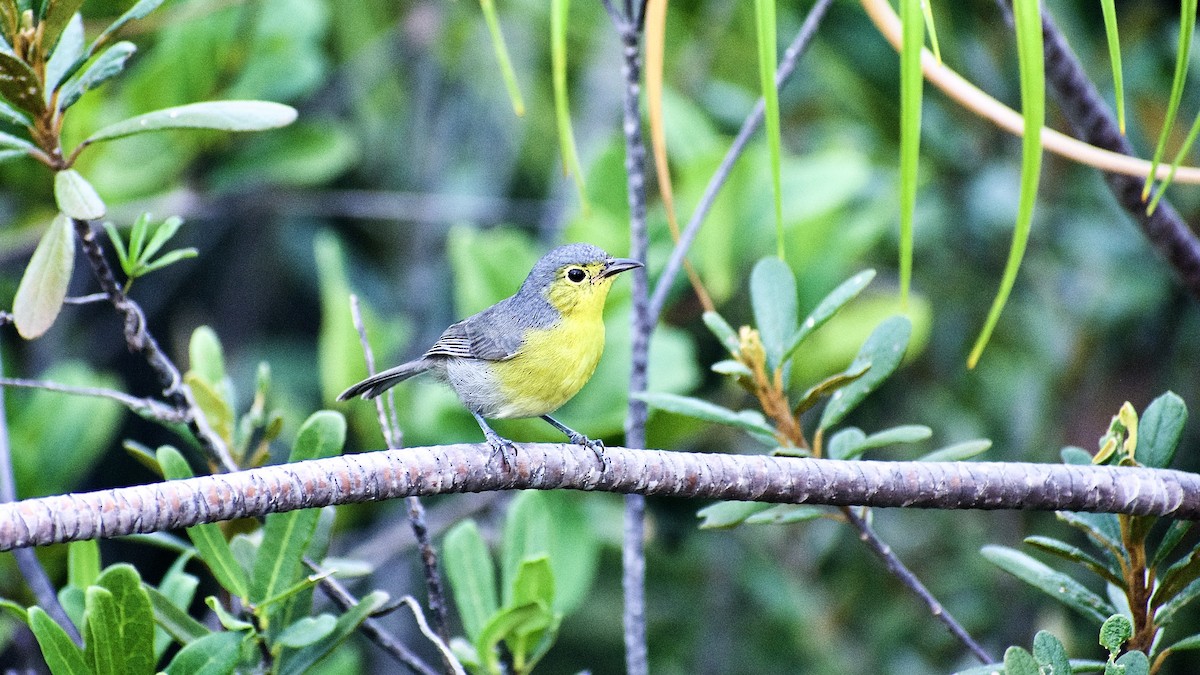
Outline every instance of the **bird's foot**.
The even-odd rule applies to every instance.
[[[604,443],[600,440],[592,440],[582,434],[577,432],[569,433],[569,439],[571,443],[583,446],[589,448],[593,451],[600,462],[603,470],[607,470],[609,464],[609,460],[605,453],[605,448]]]
[[[502,468],[510,471],[513,467],[517,452],[517,447],[512,441],[508,440],[489,430],[485,430],[485,437],[492,450],[491,458],[494,460],[499,454]]]

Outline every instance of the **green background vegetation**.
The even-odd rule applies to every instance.
[[[390,364],[421,351],[447,324],[513,292],[538,255],[561,241],[590,241],[620,256],[628,247],[618,42],[599,2],[573,2],[568,43],[572,115],[586,177],[587,209],[561,170],[551,95],[548,3],[538,0],[505,1],[498,8],[527,112],[514,116],[478,5],[471,2],[173,1],[125,34],[140,47],[124,76],[74,106],[65,136],[77,142],[96,127],[149,110],[206,99],[253,98],[289,103],[301,112],[291,127],[261,134],[167,133],[135,137],[91,148],[78,165],[109,205],[109,220],[127,226],[143,211],[186,219],[175,242],[201,254],[138,281],[132,290],[166,349],[183,366],[192,329],[209,324],[221,339],[231,381],[247,407],[259,361],[268,361],[289,440],[305,418],[366,372],[345,301],[348,291],[362,296],[378,358]],[[1195,408],[1200,398],[1200,312],[1091,169],[1046,155],[1029,251],[1009,305],[978,368],[964,365],[1001,275],[1016,215],[1021,143],[927,88],[916,219],[912,344],[908,362],[848,420],[869,431],[904,423],[929,425],[935,436],[918,453],[971,438],[992,438],[989,460],[1053,462],[1064,444],[1092,448],[1124,400],[1140,410],[1159,393],[1172,389]],[[945,672],[975,663],[840,524],[822,520],[802,525],[699,532],[693,502],[650,500],[647,584],[651,670],[656,673]],[[792,83],[781,92],[783,210],[788,262],[797,273],[802,316],[841,281],[868,266],[881,272],[870,290],[814,338],[792,369],[798,384],[843,370],[874,325],[897,309],[898,59],[854,2],[836,2]],[[1094,628],[988,564],[978,551],[985,544],[1017,545],[1025,534],[1077,537],[1050,514],[876,511],[874,526],[956,617],[995,654],[1047,627],[1081,657],[1096,648]],[[685,219],[759,92],[753,5],[727,2],[672,2],[668,16],[665,116],[676,202]],[[19,494],[29,497],[153,480],[120,446],[125,437],[152,447],[178,438],[105,402],[14,390],[7,392]],[[690,256],[721,311],[736,326],[750,321],[747,280],[755,260],[776,250],[769,161],[761,136],[734,169]],[[144,363],[126,351],[111,307],[68,307],[48,334],[34,342],[4,339],[7,375],[104,385],[147,396],[157,388]],[[545,672],[620,670],[620,498],[575,494],[603,548],[595,584],[543,662]],[[1150,154],[1163,117],[1174,58],[1175,5],[1119,2],[1130,139]],[[654,340],[650,389],[698,396],[738,409],[753,404],[707,367],[724,353],[700,321],[700,307],[681,281]],[[992,2],[933,3],[943,58],[971,80],[1011,106],[1019,103],[1013,36]],[[402,502],[341,508],[332,550],[380,566],[363,587],[424,596]],[[29,160],[0,165],[0,297],[11,297],[34,245],[53,215],[52,176]],[[628,364],[629,282],[618,282],[608,306],[608,349],[595,379],[561,412],[561,420],[591,436],[619,444]],[[446,388],[416,380],[395,390],[408,445],[480,440],[478,428]],[[658,411],[648,427],[651,448],[760,453],[762,446],[741,433]],[[1094,80],[1106,88],[1112,76],[1097,2],[1048,3]],[[469,512],[495,540],[508,495],[429,499],[431,523],[441,532]],[[154,581],[172,559],[157,549],[124,540],[100,544],[106,562],[130,561]],[[350,420],[349,448],[382,448],[371,405],[339,404]],[[650,269],[656,274],[672,247],[661,206],[652,190]],[[512,422],[496,429],[520,440],[557,440],[541,422]],[[791,39],[810,2],[778,5],[780,41]],[[1200,191],[1178,185],[1169,195],[1189,223],[1200,217]],[[125,10],[124,3],[93,1],[83,7],[90,27]],[[349,661],[384,672],[390,665],[364,641]],[[1192,424],[1175,466],[1196,471],[1196,424]],[[20,598],[25,591],[6,556],[0,595]],[[81,260],[71,293],[95,290]],[[42,555],[53,570],[65,566],[63,551],[50,549]],[[1200,106],[1196,91],[1184,91],[1183,117]],[[876,459],[910,458],[910,450],[875,452]],[[411,623],[398,613],[385,620],[400,633]],[[1048,125],[1065,128],[1051,103]],[[1196,668],[1179,657],[1167,670]]]

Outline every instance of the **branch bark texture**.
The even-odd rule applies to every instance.
[[[422,495],[517,489],[569,489],[645,495],[793,503],[951,509],[1016,509],[1109,512],[1200,520],[1200,475],[1171,470],[1025,463],[848,461],[745,455],[707,454],[607,448],[608,468],[602,471],[592,450],[567,444],[523,444],[511,470],[500,471],[487,444],[459,444],[374,452],[175,481],[85,493],[30,499],[0,506],[0,550],[72,541],[176,529],[198,524],[300,509]]]

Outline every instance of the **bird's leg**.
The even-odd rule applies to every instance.
[[[580,445],[591,448],[606,469],[609,461],[604,453],[604,445],[602,441],[598,440],[592,440],[558,421],[549,415],[541,415],[543,419],[556,428],[564,433],[569,439],[571,443]]]
[[[486,440],[492,449],[492,456],[499,454],[501,459],[502,465],[506,470],[512,468],[512,461],[517,453],[517,449],[513,442],[498,435],[478,413],[471,411],[485,435]]]

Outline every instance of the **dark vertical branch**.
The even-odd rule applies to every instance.
[[[167,357],[146,327],[146,318],[139,305],[128,297],[118,283],[89,222],[85,220],[72,219],[79,240],[102,290],[124,319],[124,334],[127,345],[131,351],[141,354],[158,378],[165,398],[186,417],[189,429],[201,444],[213,464],[224,471],[235,471],[239,468],[232,459],[224,442],[210,427],[194,401],[190,389],[183,381],[181,373],[172,361]]]
[[[628,204],[630,209],[630,256],[644,264],[647,260],[648,236],[646,226],[645,161],[646,155],[640,114],[641,0],[626,0],[624,15],[616,10],[610,0],[603,0],[621,41],[624,86],[622,127],[625,139]],[[625,526],[623,540],[624,639],[626,652],[626,670],[631,675],[643,675],[648,672],[645,619],[644,496],[628,494],[625,499]],[[624,427],[626,444],[638,447],[645,446],[645,429],[648,413],[646,404],[632,396],[647,389],[649,337],[653,329],[649,303],[649,285],[646,267],[633,270],[633,310],[631,324],[631,370],[629,384],[630,400]]]
[[[83,642],[77,628],[67,615],[59,601],[53,585],[37,557],[34,549],[25,548],[12,550],[20,572],[30,587],[39,606],[49,614],[52,619],[62,627],[76,644],[82,646]],[[6,413],[4,388],[0,386],[0,503],[15,502],[17,499]],[[0,360],[0,376],[3,376],[3,364]]]

